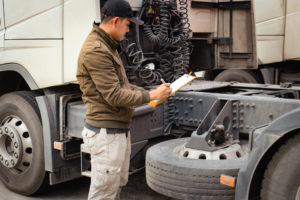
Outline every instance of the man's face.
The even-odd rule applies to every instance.
[[[119,20],[117,20],[115,25],[114,32],[112,37],[117,41],[119,41],[123,40],[127,32],[129,32],[130,21],[126,18],[121,19],[120,17]]]

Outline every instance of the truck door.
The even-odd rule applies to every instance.
[[[80,50],[83,43],[86,37],[92,29],[92,24],[94,21],[99,22],[100,20],[100,0],[91,0],[87,1],[81,0],[74,0],[72,1],[64,1],[63,20],[64,38],[63,42],[64,50],[63,48],[64,60],[64,72],[63,76],[64,78],[64,82],[69,82],[73,81],[76,76],[77,61]],[[77,14],[82,12],[83,10],[85,14],[83,15]]]
[[[5,31],[4,16],[4,12],[3,7],[4,9],[3,0],[0,0],[0,48],[3,47],[4,47],[4,35]]]

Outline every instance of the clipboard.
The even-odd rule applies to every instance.
[[[154,107],[156,106],[174,94],[183,87],[189,83],[197,77],[187,74],[185,74],[183,75],[173,82],[172,82],[170,86],[172,90],[170,95],[167,97],[163,99],[159,100],[153,100],[148,103],[149,106]]]

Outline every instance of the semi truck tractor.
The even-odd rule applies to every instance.
[[[293,85],[288,77],[297,74],[298,40],[294,39],[297,35],[297,16],[300,6],[297,0],[268,1],[232,0],[129,0],[136,16],[145,22],[143,26],[133,25],[125,40],[121,42],[118,49],[130,82],[150,90],[163,79],[169,83],[186,73],[206,70],[204,78],[230,82],[209,82],[199,78],[156,107],[152,107],[146,104],[135,108],[131,127],[132,143],[131,163],[130,170],[134,172],[146,166],[146,176],[149,187],[161,194],[179,199],[291,199],[300,199],[299,178],[299,120],[300,112],[299,87]],[[85,109],[76,79],[77,58],[84,40],[91,29],[93,22],[101,22],[101,8],[106,0],[26,0],[0,0],[0,180],[12,191],[25,195],[32,195],[42,191],[48,186],[71,180],[83,176],[90,176],[90,156],[82,141],[81,131],[84,125]],[[242,79],[226,79],[226,73]],[[291,68],[280,67],[288,63]],[[245,83],[237,82],[253,82],[265,84]],[[283,82],[279,85],[266,84]],[[281,72],[287,72],[284,77]]]

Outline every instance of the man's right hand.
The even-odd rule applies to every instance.
[[[150,100],[159,100],[163,99],[167,97],[171,94],[172,89],[170,87],[170,83],[165,83],[163,84],[162,84],[155,89],[149,92],[150,98]]]

